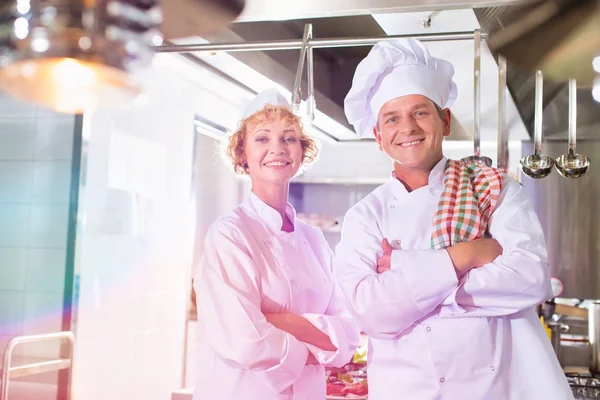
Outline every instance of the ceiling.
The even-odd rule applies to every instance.
[[[204,38],[214,43],[225,43],[249,41],[267,41],[283,39],[301,39],[305,23],[313,24],[313,38],[358,37],[374,37],[390,35],[470,31],[480,28],[487,32],[493,32],[514,19],[523,2],[504,0],[472,0],[468,1],[446,0],[309,0],[301,2],[283,2],[279,0],[248,0],[240,17],[227,30]],[[339,140],[356,140],[343,114],[343,100],[350,87],[356,65],[370,51],[370,46],[337,48],[315,49],[315,81],[317,108],[349,129],[344,133],[334,134]],[[452,110],[455,119],[452,138],[456,140],[473,139],[473,40],[460,41],[426,42],[433,55],[451,61],[455,67],[459,96]],[[533,110],[534,76],[532,72],[520,70],[509,63],[507,78],[509,93],[506,106],[507,123],[511,140],[528,139],[532,132]],[[229,53],[236,59],[289,90],[293,87],[299,54],[299,50],[280,50],[265,52]],[[496,141],[498,129],[498,71],[496,59],[484,43],[482,50],[482,64],[481,129],[482,141]],[[565,137],[567,112],[565,107],[566,83],[545,81],[544,108],[549,111],[543,121],[548,135],[557,138]],[[582,90],[579,96],[580,124],[593,126],[600,121],[600,114],[588,91]],[[422,21],[431,16],[431,25],[425,28]],[[196,53],[198,57],[207,61],[206,54]],[[243,82],[251,88],[253,82]],[[188,37],[187,43],[195,41]],[[302,91],[306,94],[306,83]]]

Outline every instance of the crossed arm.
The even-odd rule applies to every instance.
[[[446,250],[412,250],[408,249],[388,250],[389,270],[384,273],[378,273],[378,254],[382,252],[382,242],[375,216],[352,210],[346,216],[343,227],[342,240],[336,250],[336,271],[339,283],[347,299],[349,310],[353,314],[362,330],[373,337],[384,338],[394,337],[439,307],[441,317],[493,316],[508,315],[539,303],[551,296],[546,251],[542,230],[538,220],[519,184],[509,179],[501,200],[490,222],[490,234],[502,247],[502,254],[496,258],[491,244],[481,240],[462,244]]]
[[[329,363],[338,366],[349,361],[356,346],[353,342],[353,324],[349,319],[334,314],[333,308],[326,310],[334,315],[295,315],[290,313],[274,314],[262,314],[261,305],[260,278],[253,260],[234,235],[235,227],[228,226],[210,229],[205,240],[205,252],[194,281],[198,307],[199,321],[206,326],[206,340],[220,358],[239,368],[253,371],[274,393],[283,393],[300,377],[306,364]],[[356,330],[356,344],[358,341],[358,331]]]

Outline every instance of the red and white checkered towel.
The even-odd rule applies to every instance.
[[[433,221],[433,233],[431,239],[431,248],[436,249],[442,249],[463,241],[467,241],[486,236],[488,224],[492,213],[496,206],[501,192],[505,171],[490,167],[469,165],[461,161],[448,160],[446,165],[443,183],[444,188]]]

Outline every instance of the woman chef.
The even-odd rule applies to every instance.
[[[349,318],[342,316],[343,304],[335,287],[332,253],[320,230],[297,219],[294,208],[288,203],[289,182],[304,165],[313,161],[317,153],[315,142],[304,134],[300,118],[293,114],[286,99],[274,90],[267,90],[256,97],[246,111],[237,131],[231,136],[227,151],[237,173],[248,175],[251,181],[251,191],[241,204],[212,224],[206,236],[203,256],[195,276],[194,284],[197,300],[200,347],[200,360],[194,400],[280,400],[289,399],[322,400],[327,396],[324,365],[341,366],[349,362],[358,344],[359,331]]]

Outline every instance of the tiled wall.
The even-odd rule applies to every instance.
[[[65,275],[72,151],[75,116],[54,113],[10,98],[0,92],[0,353],[4,351],[7,342],[12,336],[46,333],[60,331]],[[58,344],[42,344],[23,346],[17,355],[36,357],[56,357],[58,353]]]

